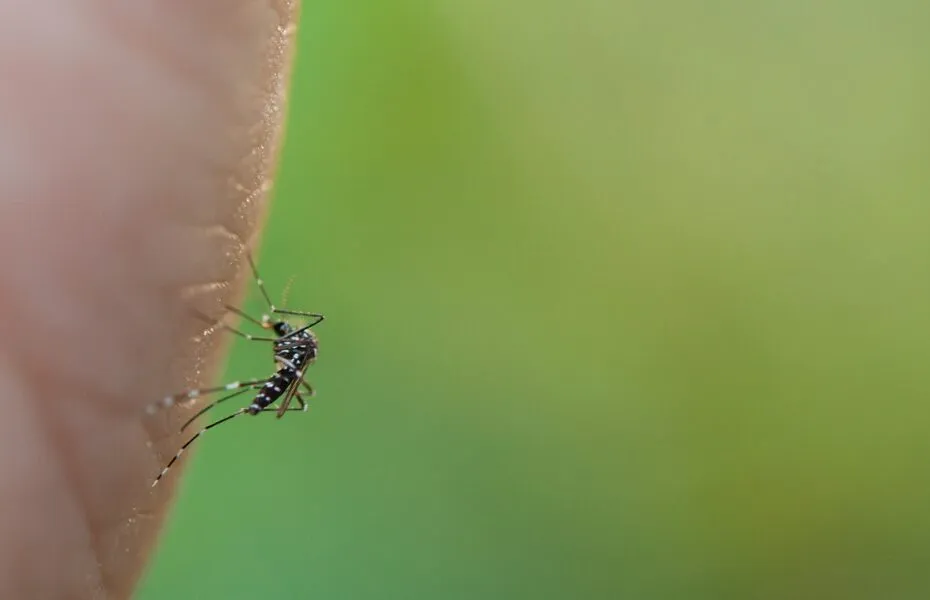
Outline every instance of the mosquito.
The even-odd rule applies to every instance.
[[[279,419],[289,411],[306,411],[308,406],[306,399],[315,395],[314,389],[304,378],[307,368],[315,362],[318,352],[318,341],[311,329],[325,319],[322,314],[278,308],[273,304],[250,254],[245,252],[255,281],[270,312],[257,319],[232,306],[224,305],[227,310],[264,329],[273,331],[275,337],[252,335],[221,322],[220,327],[246,340],[271,343],[273,350],[273,358],[278,368],[270,377],[232,382],[221,386],[189,390],[163,398],[161,402],[149,405],[147,412],[151,414],[180,402],[192,400],[205,395],[227,391],[231,393],[212,402],[196,413],[181,428],[182,432],[193,423],[196,419],[222,403],[251,391],[257,392],[250,404],[205,426],[183,444],[177,453],[166,465],[152,483],[154,488],[188,448],[205,432],[244,414],[256,415],[273,411]],[[272,315],[281,315],[311,319],[310,323],[298,327],[282,317],[276,318]],[[290,406],[296,400],[298,407]]]

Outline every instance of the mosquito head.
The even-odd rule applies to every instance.
[[[280,336],[284,336],[294,331],[293,327],[285,321],[276,321],[271,326],[276,335]]]

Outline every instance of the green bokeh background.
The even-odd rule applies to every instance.
[[[239,421],[217,431],[192,459],[173,518],[140,598],[511,599],[926,598],[930,596],[930,412],[928,408],[930,291],[930,6],[925,2],[611,2],[611,1],[305,2],[286,147],[260,262],[274,294],[295,274],[289,305],[325,312],[319,361],[311,374],[319,393],[307,415]],[[262,349],[237,343],[228,369],[232,378],[264,374],[270,362]]]

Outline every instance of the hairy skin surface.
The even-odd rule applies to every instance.
[[[131,594],[155,540],[181,467],[153,491],[150,482],[183,439],[175,433],[186,412],[143,418],[144,406],[166,394],[208,381],[222,349],[215,333],[194,344],[190,339],[204,328],[183,309],[190,302],[219,319],[221,302],[234,302],[241,287],[242,245],[250,243],[259,226],[276,150],[296,14],[296,0],[50,0],[32,3],[0,0],[0,231],[0,583],[0,598],[126,598]]]

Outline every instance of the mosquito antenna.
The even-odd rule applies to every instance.
[[[289,279],[284,289],[282,296],[282,308],[286,308],[287,304],[288,297],[292,286],[297,275],[292,275]]]

